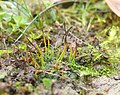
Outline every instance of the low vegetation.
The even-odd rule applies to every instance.
[[[38,89],[42,84],[49,91],[51,91],[46,93],[52,93],[52,87],[55,81],[59,81],[63,83],[68,84],[68,82],[78,84],[80,85],[85,83],[89,83],[93,78],[103,76],[110,76],[119,72],[120,54],[120,23],[119,19],[116,15],[112,13],[103,0],[90,0],[75,2],[71,1],[53,4],[50,2],[42,0],[43,2],[35,0],[35,2],[31,2],[31,0],[17,0],[8,2],[6,1],[0,1],[0,80],[0,84],[5,86],[0,88],[0,93],[9,95],[18,95],[22,93],[25,95],[33,94],[41,95]],[[78,91],[78,87],[76,92],[84,95],[83,88],[81,87],[83,89]]]

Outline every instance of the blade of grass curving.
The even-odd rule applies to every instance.
[[[39,13],[29,24],[24,30],[18,37],[15,41],[14,43],[16,43],[24,34],[29,28],[37,19],[37,18],[50,9],[56,6],[61,5],[67,3],[74,2],[72,3],[79,2],[81,1],[70,0],[69,1],[65,1],[54,3],[56,4],[51,5]]]

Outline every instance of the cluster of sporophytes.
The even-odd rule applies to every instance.
[[[58,79],[63,79],[70,78],[77,79],[82,76],[87,75],[96,76],[105,75],[109,75],[117,72],[117,66],[119,65],[120,53],[119,47],[120,42],[119,25],[119,21],[117,17],[108,11],[107,7],[104,5],[104,1],[96,2],[92,1],[75,3],[73,1],[73,5],[68,8],[64,8],[57,5],[61,5],[68,2],[57,3],[53,4],[44,2],[40,11],[38,7],[35,11],[31,11],[29,7],[24,0],[24,3],[11,2],[7,3],[3,2],[0,8],[1,12],[0,13],[0,27],[1,35],[4,40],[2,40],[3,45],[2,49],[7,45],[10,47],[6,47],[7,50],[0,50],[0,54],[2,57],[5,53],[10,56],[15,53],[14,49],[18,49],[21,52],[18,58],[24,60],[26,64],[34,66],[36,68],[35,75],[36,79],[40,76],[44,78],[45,77]],[[60,34],[61,38],[57,40],[58,35],[61,31],[64,34]],[[4,34],[8,35],[7,38],[4,38]],[[11,10],[11,12],[7,11]],[[56,38],[53,36],[57,36]],[[12,42],[13,46],[11,46]],[[5,44],[4,42],[5,39]]]

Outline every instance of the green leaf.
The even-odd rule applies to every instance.
[[[118,31],[117,27],[113,26],[111,29],[110,33],[109,31],[109,39],[110,41],[114,39],[117,33],[117,29]]]
[[[25,50],[27,49],[27,46],[24,44],[20,44],[19,47],[20,49]]]
[[[45,78],[42,80],[44,85],[47,89],[50,89],[51,87],[52,81],[50,79],[46,78]]]
[[[18,27],[20,27],[24,25],[27,25],[27,18],[22,16],[13,16],[13,18]]]
[[[1,55],[5,53],[12,53],[12,50],[0,50],[0,55]]]
[[[6,13],[7,12],[0,12],[0,22],[2,20]]]

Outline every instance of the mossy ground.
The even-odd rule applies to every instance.
[[[83,87],[87,87],[84,85],[90,82],[93,78],[105,75],[106,76],[110,76],[119,73],[120,53],[120,29],[119,25],[120,25],[119,17],[112,13],[108,7],[103,0],[90,0],[82,1],[75,3],[67,4],[56,6],[50,9],[45,12],[42,11],[52,5],[50,2],[37,2],[39,1],[32,2],[28,0],[27,2],[20,0],[16,3],[10,2],[9,3],[0,1],[1,6],[0,7],[1,12],[0,13],[0,74],[0,79],[1,89],[0,93],[3,94],[20,95],[22,94],[27,95],[32,94],[48,93],[46,94],[54,93],[52,89],[52,85],[57,82],[57,83],[66,88],[64,84],[68,85],[70,84],[74,85],[74,90],[78,93],[85,94]],[[41,12],[44,12],[33,22],[30,26],[30,22]],[[21,35],[23,31],[25,32],[22,36],[17,42],[15,42],[17,38]],[[43,92],[40,92],[39,89],[43,89]],[[28,27],[27,31],[24,31],[27,27]]]

